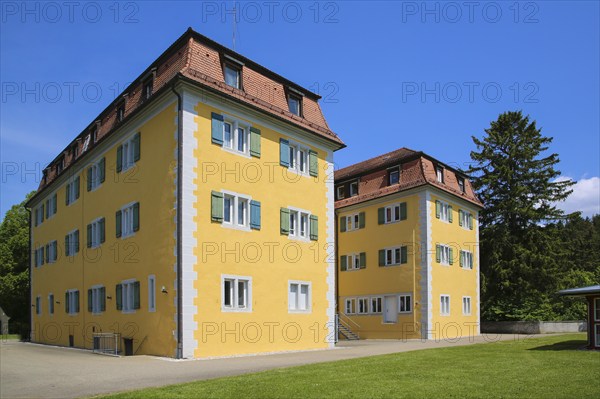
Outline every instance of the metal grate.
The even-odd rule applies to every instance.
[[[115,356],[119,356],[120,348],[119,350],[120,338],[120,334],[116,333],[93,333],[93,352],[95,353],[108,355]]]

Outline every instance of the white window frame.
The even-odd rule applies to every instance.
[[[121,281],[122,293],[121,304],[122,306],[121,311],[124,313],[136,313],[135,305],[134,284],[139,280],[133,279],[129,279]]]
[[[134,146],[135,133],[127,139],[121,143],[122,148],[121,157],[121,164],[122,168],[121,171],[123,172],[129,169],[135,165],[134,156],[135,144]]]
[[[360,220],[359,213],[355,213],[350,215],[345,216],[346,220],[346,232],[351,231],[358,230],[359,228],[359,224]]]
[[[396,246],[394,247],[389,247],[384,249],[385,253],[385,266],[401,265],[401,250],[402,246]],[[388,256],[389,253],[391,256],[391,263],[388,262],[389,257]]]
[[[75,237],[75,233],[77,232],[77,228],[67,233],[68,246],[67,250],[68,256],[74,256],[76,252],[75,253],[76,246]]]
[[[358,297],[356,303],[356,314],[362,315],[366,314],[370,314],[369,313],[370,300],[369,297]]]
[[[401,221],[400,208],[400,203],[396,203],[396,204],[389,205],[384,208],[384,223],[386,224],[397,223]]]
[[[76,305],[75,298],[75,293],[79,291],[78,289],[68,289],[67,292],[67,299],[69,302],[69,315],[76,315],[79,313],[74,310]]]
[[[233,228],[248,231],[250,231],[250,204],[252,200],[252,197],[234,192],[222,190],[223,198],[223,220],[222,227]],[[245,215],[242,215],[243,219],[243,223],[239,225],[239,205],[245,203]],[[225,206],[225,202],[227,199],[230,203],[230,210]],[[229,221],[226,220],[226,214],[229,218]]]
[[[151,312],[155,312],[156,310],[156,276],[154,275],[149,275],[148,278],[148,311]]]
[[[92,237],[91,242],[91,248],[96,248],[100,246],[101,244],[101,227],[100,222],[102,219],[102,217],[100,217],[90,222],[91,228]]]
[[[349,183],[349,197],[357,196],[359,193],[359,186],[358,181],[354,181]],[[355,190],[353,190],[353,187],[355,187]]]
[[[43,223],[43,221],[42,217],[44,214],[42,211],[42,207],[41,205],[36,208],[34,213],[35,215],[34,225],[39,225]]]
[[[90,191],[94,191],[97,189],[101,186],[100,173],[101,172],[100,165],[101,158],[89,165],[88,167],[91,168],[91,187]]]
[[[341,185],[336,188],[337,194],[337,198],[338,200],[345,199],[345,185]]]
[[[389,170],[388,181],[388,185],[392,185],[399,184],[400,180],[400,171],[399,169],[395,169],[390,171]],[[397,182],[393,183],[392,182],[392,176],[393,174],[397,174],[398,178],[397,177]]]
[[[54,313],[54,304],[55,306],[54,299],[54,295],[53,293],[49,293],[48,296],[48,313],[49,315],[53,315]]]
[[[55,196],[56,192],[49,195],[49,197],[45,200],[46,214],[46,220],[48,220],[52,218],[56,213],[54,211],[54,207],[57,200],[57,195]]]
[[[41,308],[41,297],[42,296],[38,295],[35,300],[36,315],[40,316],[42,311]]]
[[[356,298],[346,298],[345,300],[345,304],[344,311],[345,309],[345,314],[349,315],[351,314],[355,314],[356,312]]]
[[[435,166],[436,180],[437,182],[444,183],[444,168],[440,166]]]
[[[312,283],[307,281],[289,280],[288,283],[288,313],[312,313]],[[306,287],[307,292],[306,294],[304,308],[300,308],[301,302],[301,292],[303,287]],[[296,292],[292,294],[292,289],[294,287],[296,288]]]
[[[225,114],[224,118],[223,129],[223,142],[222,149],[229,152],[246,156],[246,157],[250,157],[250,129],[251,125],[241,120]],[[228,125],[230,129],[229,138],[226,135],[226,126]],[[240,129],[243,131],[240,141]],[[241,151],[239,148],[241,142],[243,147]]]
[[[288,206],[289,212],[289,231],[288,238],[293,239],[304,241],[310,241],[310,217],[312,213],[306,210],[299,208]],[[303,218],[305,220],[305,224],[306,225],[302,226],[302,222]],[[293,220],[295,220],[295,224],[293,227]],[[304,234],[302,234],[302,230],[304,227]]]
[[[449,266],[450,264],[450,246],[449,246],[445,244],[439,244],[440,250],[440,264]]]
[[[35,266],[37,267],[41,267],[45,261],[45,256],[44,247],[43,245],[38,247],[35,250],[37,254],[37,261],[35,262]]]
[[[360,254],[358,253],[352,253],[354,254],[350,254],[346,255],[346,261],[347,261],[346,265],[346,269],[347,271],[358,270],[360,269]]]
[[[459,212],[460,223],[462,228],[466,230],[470,230],[469,225],[469,218],[471,217],[471,213],[462,209]]]
[[[383,297],[381,296],[372,296],[374,297],[370,297],[370,309],[369,309],[371,314],[381,314],[383,310]]]
[[[300,175],[305,176],[310,176],[309,171],[310,167],[309,158],[310,149],[308,147],[297,142],[289,141],[289,163],[288,170],[292,171]]]
[[[224,80],[225,84],[231,87],[233,87],[237,89],[241,89],[241,75],[242,71],[240,66],[239,68],[238,66],[228,62],[224,62],[223,72]],[[230,85],[232,84],[227,83],[227,70],[230,70],[236,72],[236,80],[235,85]]]
[[[600,298],[594,298],[594,321],[600,321]],[[600,343],[598,340],[595,345],[599,345]]]
[[[288,108],[290,112],[291,113],[298,116],[302,116],[302,97],[297,95],[292,94],[288,94],[287,98],[288,102]],[[292,107],[290,103],[291,101],[295,101],[297,104],[297,110],[298,112],[296,113],[292,111]]]
[[[450,295],[446,294],[441,294],[440,297],[440,315],[443,316],[450,316],[451,309],[450,302]]]
[[[77,199],[76,194],[76,187],[75,182],[77,178],[76,176],[66,183],[66,195],[68,198],[68,205],[66,206],[69,206],[74,203]]]
[[[470,316],[472,313],[472,301],[470,296],[463,296],[462,299],[462,311],[464,316]]]
[[[466,186],[465,179],[463,178],[457,177],[457,182],[459,189],[459,190],[461,193],[465,193],[466,191]]]
[[[92,314],[97,315],[102,313],[101,308],[101,293],[100,289],[104,287],[105,286],[99,285],[95,285],[89,288],[92,290]]]
[[[437,200],[440,206],[440,215],[439,219],[440,221],[449,222],[450,206],[447,202],[441,200]]]
[[[252,277],[248,276],[230,275],[226,275],[222,274],[220,287],[221,295],[221,312],[252,312]],[[231,306],[225,306],[225,282],[230,280],[233,284],[230,290],[230,294]],[[240,281],[245,283],[246,294],[244,300],[245,304],[242,306],[239,305],[239,285]]]
[[[124,206],[120,209],[121,213],[121,239],[122,239],[135,235],[134,226],[134,206],[137,202],[133,202],[129,203]]]
[[[398,313],[401,314],[407,314],[412,313],[414,304],[413,301],[412,294],[410,293],[402,293],[398,295]],[[404,303],[404,308],[403,310],[401,304]],[[407,303],[409,304],[408,309],[406,309],[407,305]]]
[[[460,263],[462,264],[462,268],[465,269],[469,270],[473,270],[473,253],[470,251],[465,250],[461,250],[460,253],[461,258]]]
[[[54,240],[48,243],[49,254],[48,257],[48,264],[52,263],[56,263],[57,259],[57,255],[58,249],[57,242],[58,241]]]

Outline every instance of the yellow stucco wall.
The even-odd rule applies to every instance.
[[[58,258],[56,263],[35,267],[35,258],[32,254],[32,303],[41,295],[42,312],[38,316],[33,308],[32,341],[57,345],[69,345],[69,335],[74,335],[74,346],[92,348],[92,331],[119,332],[124,338],[134,338],[134,350],[138,354],[174,356],[176,343],[173,333],[175,329],[174,251],[175,213],[174,156],[175,152],[176,108],[172,103],[135,130],[130,130],[102,154],[95,152],[73,171],[80,176],[80,197],[72,204],[65,206],[65,182],[53,191],[49,191],[40,199],[44,200],[57,191],[57,214],[36,227],[32,224],[32,247],[57,239],[58,245]],[[140,202],[140,230],[128,238],[115,238],[115,212],[134,200]],[[126,279],[140,280],[140,308],[131,314],[116,310],[115,285]],[[135,167],[116,174],[116,147],[136,132],[141,133],[141,156]],[[86,188],[87,165],[103,156],[106,160],[106,178],[100,187],[89,193]],[[95,249],[86,248],[86,225],[98,217],[105,217],[105,242]],[[106,311],[100,314],[93,314],[87,310],[87,290],[98,283],[106,287]],[[80,293],[80,312],[74,316],[65,313],[65,291],[69,289],[78,289]],[[79,229],[80,252],[71,257],[66,257],[64,247],[65,235],[75,228]],[[156,312],[148,312],[148,275],[156,275]],[[50,316],[48,309],[48,293],[55,295],[55,312]],[[167,293],[160,293],[161,286],[166,286]]]
[[[413,299],[413,310],[409,313],[399,313],[397,323],[384,323],[383,314],[356,314],[348,315],[353,322],[349,323],[353,331],[358,332],[361,338],[420,338],[421,298],[420,286],[421,282],[421,254],[419,239],[421,232],[419,218],[419,198],[418,194],[400,195],[389,196],[383,201],[371,201],[338,211],[338,255],[336,261],[338,274],[338,309],[344,313],[345,299],[384,295],[411,294]],[[379,267],[378,250],[389,247],[404,246],[408,247],[407,264]],[[407,219],[389,224],[378,225],[378,209],[398,202],[407,202]],[[366,251],[367,265],[366,269],[340,271],[340,256]],[[339,218],[365,211],[365,228],[351,231],[341,232]]]
[[[198,103],[195,108],[195,135],[198,145],[195,156],[199,162],[196,181],[196,204],[197,246],[194,253],[198,260],[194,270],[198,277],[193,287],[197,290],[195,322],[199,326],[193,335],[198,345],[194,357],[205,357],[281,351],[326,348],[333,337],[329,333],[327,310],[328,273],[326,251],[332,247],[333,237],[327,237],[327,200],[326,151],[305,140],[292,139],[318,152],[319,178],[295,175],[279,164],[279,138],[289,138],[280,132],[256,122],[245,121],[261,130],[261,158],[247,157],[229,152],[220,146],[211,143],[211,112],[223,113],[222,110]],[[226,190],[245,195],[261,202],[261,229],[248,231],[237,230],[211,221],[211,190]],[[319,230],[318,241],[299,241],[280,234],[280,207],[296,207],[310,212],[319,218]],[[252,279],[252,312],[228,312],[222,310],[222,275],[244,276]],[[288,280],[309,281],[312,287],[311,312],[302,314],[288,312]]]

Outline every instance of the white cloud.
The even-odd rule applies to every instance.
[[[582,212],[582,217],[590,217],[596,214],[600,214],[600,177],[593,177],[589,178],[583,178],[579,180],[572,187],[573,193],[563,202],[556,203],[557,207],[565,211],[566,213],[570,213],[578,211]],[[571,178],[562,176],[555,180],[560,181],[571,180]]]

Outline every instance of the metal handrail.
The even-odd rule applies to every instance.
[[[339,321],[340,319],[341,324],[346,324],[342,318],[343,317],[347,318],[346,319],[357,327],[360,328],[360,325],[350,318],[349,316],[342,312],[339,312],[338,315]]]

